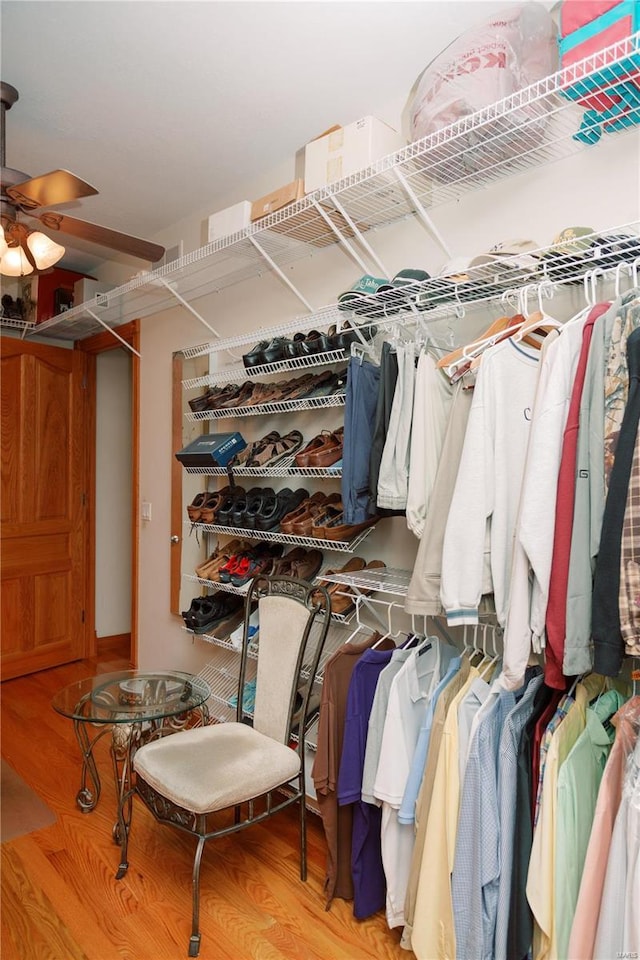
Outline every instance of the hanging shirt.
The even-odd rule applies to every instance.
[[[435,709],[440,695],[460,669],[462,662],[462,657],[454,657],[450,662],[444,676],[438,685],[429,701],[423,722],[420,729],[402,802],[398,811],[398,819],[400,823],[412,824],[415,820],[415,808],[417,799],[424,773]]]
[[[570,960],[592,960],[611,841],[615,820],[621,801],[623,780],[628,758],[632,753],[640,731],[640,696],[633,696],[611,720],[617,733],[602,777],[589,839],[567,954]]]
[[[640,498],[640,443],[637,435],[636,439],[623,523],[621,546],[619,604],[620,628],[627,656],[640,657]]]
[[[452,881],[452,897],[456,936],[457,956],[484,960],[492,959],[499,875],[499,821],[497,779],[497,763],[500,735],[506,715],[515,707],[515,694],[502,690],[495,698],[478,726],[470,747],[461,797]]]
[[[356,919],[364,919],[384,908],[386,897],[386,885],[380,846],[380,807],[363,803],[361,799],[362,777],[369,717],[380,673],[390,662],[393,650],[370,649],[364,652],[354,667],[348,691],[343,746],[338,779],[337,792],[339,806],[353,804],[351,863],[353,886],[353,912]]]
[[[499,859],[498,886],[496,902],[494,951],[495,960],[507,960],[508,932],[514,844],[514,833],[523,827],[516,814],[517,764],[521,735],[528,720],[533,715],[536,696],[543,683],[542,675],[538,672],[527,685],[519,701],[507,715],[501,732],[498,755]]]
[[[418,359],[415,382],[409,468],[408,491],[406,509],[407,526],[419,539],[423,532],[439,463],[450,411],[454,389],[450,381],[437,367],[436,363],[429,353],[423,351]]]
[[[573,918],[601,780],[614,737],[615,728],[608,722],[627,699],[614,689],[602,694],[586,712],[586,726],[569,753],[558,774],[557,799],[555,902],[556,927],[559,956],[566,957]]]
[[[633,752],[628,759],[623,780],[621,802],[616,817],[610,847],[594,951],[594,960],[609,960],[613,957],[631,957],[640,951],[640,930],[638,904],[640,897],[639,857],[640,853],[640,739],[637,738]]]
[[[415,806],[415,838],[405,904],[405,924],[401,944],[404,949],[411,950],[418,889],[423,860],[428,823],[435,777],[443,739],[445,722],[451,708],[457,701],[458,694],[465,688],[472,671],[468,656],[463,653],[461,667],[442,691],[434,709],[424,773]],[[478,675],[474,667],[473,677]]]
[[[604,679],[593,674],[586,677],[575,689],[575,700],[564,719],[552,737],[545,767],[539,818],[535,827],[526,889],[529,902],[535,919],[533,949],[533,960],[546,960],[557,957],[556,927],[554,914],[557,840],[556,830],[557,794],[557,782],[559,769],[585,726],[587,704],[602,690]]]
[[[497,618],[501,626],[505,625],[508,606],[513,540],[538,371],[539,353],[508,338],[485,355],[479,371],[444,539],[441,595],[449,624],[477,624],[482,587],[486,529],[490,526],[490,560]]]
[[[374,786],[374,795],[383,802],[381,838],[383,864],[387,881],[387,921],[390,927],[404,925],[404,904],[414,839],[413,827],[398,822],[397,811],[402,801],[420,728],[429,700],[455,654],[455,648],[433,636],[423,641],[414,649],[393,680],[390,689],[380,754]]]
[[[458,768],[458,737],[457,706],[478,674],[476,667],[471,667],[467,681],[451,702],[444,723],[441,742],[434,775],[430,787],[430,801],[414,907],[411,947],[419,960],[456,960],[455,930],[451,894],[451,874],[453,869],[460,795]]]

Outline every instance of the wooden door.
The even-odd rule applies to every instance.
[[[65,663],[86,656],[85,606],[87,566],[87,454],[85,384],[86,355],[81,351],[43,345],[6,337],[0,337],[1,438],[1,546],[0,565],[1,589],[1,675],[4,680]]]

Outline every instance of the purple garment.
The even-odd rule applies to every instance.
[[[386,898],[386,883],[381,852],[381,808],[361,801],[361,792],[368,724],[379,675],[390,662],[393,650],[370,650],[364,652],[353,669],[348,692],[344,736],[337,788],[339,805],[353,804],[352,854],[351,861],[354,896],[353,914],[358,919],[364,919],[385,908]]]

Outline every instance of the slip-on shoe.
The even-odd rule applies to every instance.
[[[333,433],[326,437],[323,444],[312,451],[308,458],[308,465],[312,467],[324,467],[329,466],[341,459],[343,451],[343,439],[344,431],[341,427]]]
[[[215,523],[224,526],[232,526],[233,513],[236,507],[237,502],[246,495],[245,489],[241,486],[235,486],[230,488],[222,503],[216,513]]]
[[[309,495],[308,490],[300,489],[294,491],[289,488],[284,488],[275,495],[265,500],[262,509],[256,518],[256,529],[263,530],[271,530],[278,526],[281,520],[290,512],[302,503]]]

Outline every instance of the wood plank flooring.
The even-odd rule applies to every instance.
[[[57,824],[2,844],[1,953],[3,960],[180,960],[186,956],[190,930],[193,839],[156,823],[140,802],[135,804],[129,851],[130,870],[122,881],[114,880],[119,852],[111,837],[116,801],[106,736],[95,749],[102,780],[102,795],[95,811],[83,815],[74,801],[79,784],[80,756],[71,721],[56,714],[50,705],[53,694],[64,685],[90,674],[129,667],[128,661],[110,654],[97,660],[81,661],[4,683],[1,688],[2,756],[57,814]],[[206,846],[201,875],[201,959],[208,960],[392,960],[413,956],[399,947],[400,930],[389,930],[382,912],[364,922],[353,919],[352,903],[336,899],[326,912],[322,890],[325,861],[324,835],[319,817],[308,816],[308,882],[300,883],[298,869],[297,812],[290,810],[239,835],[212,842]]]

